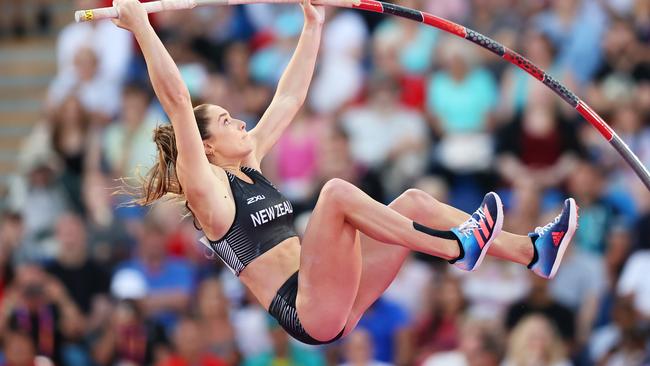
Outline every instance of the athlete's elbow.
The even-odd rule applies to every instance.
[[[281,95],[280,101],[282,106],[284,110],[297,110],[301,108],[306,98],[306,94],[302,95],[291,94]]]
[[[191,98],[187,90],[179,91],[173,90],[175,91],[170,91],[165,94],[164,98],[162,98],[161,102],[167,105],[173,109],[178,109],[186,107],[191,105]]]

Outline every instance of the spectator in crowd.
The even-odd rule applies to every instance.
[[[505,360],[503,366],[531,366],[535,365],[558,366],[571,366],[567,351],[552,323],[549,319],[542,315],[529,315],[521,320],[511,332]]]
[[[512,263],[489,258],[482,263],[481,267],[477,269],[476,275],[467,275],[462,277],[461,289],[466,299],[467,306],[466,313],[470,316],[477,319],[502,319],[510,304],[525,295],[528,289],[529,284],[529,280],[525,273],[525,269]]]
[[[140,171],[143,175],[153,163],[156,152],[155,145],[151,137],[152,131],[163,117],[151,108],[151,92],[145,85],[133,83],[125,86],[122,95],[123,103],[122,111],[119,121],[114,122],[105,129],[102,142],[103,154],[108,164],[112,177],[119,178],[133,176]]]
[[[34,344],[30,336],[20,332],[7,332],[3,337],[4,343],[3,352],[4,360],[0,361],[0,365],[5,366],[37,366],[36,359],[37,356]],[[41,359],[38,364],[39,365],[44,362]],[[44,364],[48,364],[46,361]]]
[[[484,323],[471,319],[466,320],[462,328],[459,347],[452,351],[435,353],[429,357],[423,362],[422,366],[495,366],[499,365],[502,358],[503,348],[501,341],[503,335],[499,334],[498,330]]]
[[[600,62],[602,55],[599,45],[606,28],[608,19],[607,15],[599,2],[580,0],[551,0],[549,8],[533,18],[534,27],[548,36],[558,50],[557,62],[560,66],[574,74],[578,83],[583,84],[589,81],[593,76]]]
[[[88,58],[95,58],[96,66],[96,79],[105,82],[107,88],[111,88],[117,93],[112,100],[102,100],[110,107],[107,111],[115,112],[119,107],[119,103],[110,106],[111,102],[119,102],[119,92],[126,76],[129,63],[132,56],[132,39],[129,33],[116,27],[108,19],[90,22],[72,23],[68,25],[60,32],[57,42],[57,75],[52,84],[52,93],[68,94],[57,89],[56,85],[65,85],[78,80],[75,60],[80,54],[80,50],[87,48],[81,54]],[[102,2],[98,0],[77,0],[74,5],[78,9],[90,9],[100,7]],[[104,90],[100,88],[94,92]]]
[[[14,254],[21,241],[22,233],[22,217],[18,214],[9,212],[5,212],[0,217],[0,302],[1,304],[10,287],[14,278]]]
[[[357,325],[358,328],[366,330],[371,336],[374,346],[374,358],[379,361],[401,366],[410,364],[412,356],[411,341],[412,333],[410,320],[405,310],[396,304],[380,297],[365,313]]]
[[[298,212],[303,211],[303,207],[312,204],[311,199],[317,193],[318,163],[317,158],[323,133],[325,129],[324,123],[329,123],[315,115],[305,107],[297,116],[274,147],[272,152],[267,158],[265,173],[269,178],[280,182],[280,189],[294,205],[294,210]]]
[[[607,284],[606,270],[602,256],[584,250],[576,247],[569,247],[565,253],[564,264],[567,264],[566,268],[559,269],[556,276],[549,284],[551,296],[561,304],[565,306],[575,314],[575,322],[576,330],[574,347],[578,348],[583,346],[587,341],[598,312],[599,301],[606,292]]]
[[[640,194],[636,189],[629,189],[638,183],[638,179],[619,156],[612,149],[604,150],[602,144],[600,149],[591,151],[597,151],[595,156],[600,164],[606,167],[608,174],[606,191],[609,199],[616,207],[627,223],[633,222],[637,217],[641,199]],[[646,166],[650,163],[650,128],[644,121],[644,114],[637,103],[631,102],[621,98],[611,110],[611,123],[613,127],[625,142]]]
[[[267,317],[269,324],[271,334],[272,346],[272,351],[265,352],[256,356],[250,357],[244,359],[243,366],[271,366],[279,364],[291,366],[325,366],[324,357],[318,352],[312,349],[296,344],[273,318]]]
[[[339,366],[388,366],[392,364],[378,361],[373,358],[374,351],[371,337],[365,330],[355,330],[346,337],[344,348],[344,359],[347,361]]]
[[[556,108],[537,101],[532,101],[523,108],[522,113],[500,130],[497,136],[497,169],[505,182],[517,185],[522,180],[528,180],[536,184],[543,194],[550,195],[555,188],[557,196],[557,187],[561,186],[576,167],[577,159],[581,154],[581,149],[574,126],[570,123],[564,120]],[[547,93],[544,86],[536,85],[531,87],[530,96]]]
[[[223,292],[222,285],[218,278],[214,277],[208,277],[198,285],[196,310],[197,314],[197,320],[190,322],[199,328],[202,340],[205,344],[205,350],[210,354],[222,360],[229,365],[237,365],[240,357],[237,345],[235,330],[232,323],[228,300]]]
[[[383,171],[382,180],[389,199],[395,197],[416,177],[422,174],[425,168],[423,158],[427,140],[427,128],[423,115],[417,111],[400,105],[398,98],[399,89],[395,79],[389,76],[379,76],[371,81],[370,91],[367,103],[349,110],[341,117],[342,125],[349,137],[352,155],[355,160],[369,168]]]
[[[507,217],[504,221],[504,230],[511,232],[524,232],[529,228],[535,226],[537,222],[542,222],[542,218],[540,217],[543,204],[540,189],[534,182],[521,179],[515,184],[509,188],[509,194],[503,194],[502,198],[507,211]]]
[[[269,322],[268,315],[264,308],[260,306],[250,291],[246,290],[244,303],[234,312],[232,320],[233,325],[237,338],[237,345],[244,359],[249,359],[254,358],[263,354],[272,354],[273,350],[273,336],[270,332],[274,329],[279,332],[279,326],[269,330]]]
[[[48,0],[41,0],[34,2],[27,2],[18,0],[2,1],[3,11],[6,16],[0,17],[0,36],[7,34],[21,39],[30,33],[35,33],[42,35],[51,31],[52,25],[52,3]]]
[[[599,301],[599,305],[598,314],[593,324],[594,328],[607,324],[611,321],[610,312],[611,314],[613,304],[617,291],[616,287],[619,282],[622,271],[632,249],[632,234],[630,229],[626,226],[619,225],[612,230],[608,238],[607,249],[604,260],[604,264],[606,272],[606,278],[607,282],[605,291]]]
[[[530,314],[541,314],[548,318],[551,322],[558,330],[561,337],[566,345],[571,345],[575,336],[575,316],[572,311],[552,298],[549,287],[548,281],[531,275],[531,286],[528,294],[520,300],[512,304],[508,310],[505,321],[505,325],[508,330],[514,329],[520,321]]]
[[[235,42],[228,47],[224,56],[224,70],[228,93],[233,104],[238,107],[232,113],[237,113],[236,116],[241,116],[242,120],[246,121],[249,129],[253,128],[261,117],[272,98],[272,89],[265,85],[255,82],[252,77],[249,62],[252,53],[251,49],[246,43],[240,42]],[[239,98],[235,96],[244,96]]]
[[[496,105],[497,99],[497,86],[492,75],[478,63],[475,51],[454,39],[445,37],[440,46],[440,70],[433,73],[429,81],[427,91],[427,109],[435,120],[434,131],[440,137],[461,133],[477,133],[489,131],[492,127],[491,114]]]
[[[114,301],[105,311],[99,325],[91,329],[87,334],[89,347],[93,362],[99,365],[112,365],[120,362],[140,364],[153,364],[169,355],[169,343],[164,328],[157,322],[143,315],[143,303],[148,291],[145,279],[140,273],[131,269],[121,269],[112,278],[110,291]]]
[[[375,75],[384,75],[393,79],[399,87],[398,99],[402,105],[422,111],[424,107],[425,90],[423,76],[419,75],[406,75],[400,64],[398,51],[396,47],[391,47],[390,44],[385,46],[380,43],[376,43],[372,48],[372,56],[374,71],[370,76]]]
[[[69,96],[60,106],[56,112],[52,114],[50,124],[51,124],[50,141],[47,145],[56,153],[62,164],[60,179],[66,191],[68,199],[75,211],[81,213],[84,209],[81,196],[84,172],[97,168],[97,162],[92,161],[92,150],[99,148],[92,143],[96,142],[92,137],[94,129],[91,118],[77,97]]]
[[[478,61],[475,50],[460,43],[457,39],[445,38],[440,45],[441,68],[432,74],[427,85],[427,110],[431,117],[433,130],[440,141],[432,150],[435,168],[446,177],[452,188],[450,200],[456,208],[467,209],[474,205],[473,200],[480,200],[481,192],[490,187],[489,179],[485,174],[492,164],[493,150],[492,143],[493,137],[488,133],[494,128],[493,113],[498,101],[498,89],[494,78]]]
[[[9,206],[11,210],[20,213],[23,223],[23,236],[22,245],[16,249],[16,254],[19,260],[28,261],[50,259],[55,256],[57,249],[53,240],[54,224],[57,217],[68,210],[69,204],[63,187],[57,180],[59,169],[55,156],[50,153],[43,155],[37,156],[24,167],[25,175],[12,182],[9,200]]]
[[[301,30],[302,22],[302,15],[293,9],[280,13],[275,20],[273,26],[273,31],[276,38],[274,42],[267,45],[253,54],[251,56],[249,65],[252,78],[259,83],[269,86],[275,85],[280,79],[282,73],[289,61]]]
[[[384,293],[384,297],[390,301],[394,302],[402,307],[408,312],[409,318],[415,319],[423,315],[427,308],[428,298],[433,298],[430,293],[431,282],[440,274],[434,272],[431,264],[419,259],[415,254],[411,254],[406,258],[394,280]]]
[[[454,350],[459,347],[462,322],[464,317],[467,306],[467,302],[462,292],[460,280],[450,275],[446,275],[438,280],[438,284],[430,291],[431,300],[431,307],[428,312],[415,328],[415,335],[417,350],[416,359],[423,360],[434,353]]]
[[[194,289],[194,275],[193,270],[183,258],[176,258],[169,256],[163,248],[166,240],[165,231],[155,219],[150,218],[145,221],[138,239],[137,256],[123,264],[121,268],[133,269],[140,273],[145,279],[148,291],[142,305],[142,310],[147,317],[152,317],[163,324],[170,331],[179,315],[188,310],[190,295]]]
[[[511,67],[506,70],[501,82],[502,97],[499,108],[499,118],[503,121],[508,121],[515,117],[523,114],[526,107],[532,104],[547,103],[549,96],[554,97],[547,89],[523,70]],[[574,82],[570,71],[561,69],[555,62],[556,58],[556,49],[551,40],[543,33],[533,30],[529,30],[521,36],[519,49],[524,49],[523,55],[570,89],[574,89]]]
[[[52,160],[51,164],[60,171],[57,177],[64,191],[66,200],[70,203],[72,209],[80,213],[84,213],[83,201],[81,197],[85,176],[88,172],[98,170],[100,163],[97,139],[100,132],[87,110],[83,107],[78,97],[72,95],[65,98],[60,105],[53,109],[47,118],[37,123],[35,127],[23,143],[20,153],[21,166],[29,167],[36,161],[47,161]]]
[[[650,247],[646,236],[640,236],[639,245],[636,251],[631,254],[624,266],[617,287],[617,293],[622,296],[630,296],[634,299],[633,303],[636,310],[645,318],[650,318],[650,285],[646,279],[646,271],[650,262]],[[637,232],[641,235],[645,234],[648,230],[647,226],[639,228],[641,229]],[[645,219],[642,223],[647,223],[647,219]]]
[[[612,352],[611,352],[601,360],[603,364],[608,366],[629,365],[643,365],[647,364],[647,343],[648,341],[647,330],[643,329],[634,329],[624,333],[620,341]]]
[[[82,199],[84,206],[85,217],[90,235],[94,244],[94,257],[104,265],[121,258],[120,253],[124,251],[125,243],[125,229],[122,222],[116,219],[114,208],[115,197],[112,196],[112,192],[105,188],[110,186],[112,181],[106,175],[99,171],[85,172],[82,188]]]
[[[420,75],[430,70],[431,66],[435,59],[435,51],[440,33],[434,28],[404,18],[390,17],[382,21],[374,31],[373,36],[373,47],[377,47],[392,48],[397,54],[400,67],[404,74],[409,75]],[[421,9],[425,2],[417,0],[404,0],[396,2],[399,5],[417,9]],[[391,52],[387,50],[381,52]]]
[[[230,113],[246,122],[248,130],[253,128],[261,117],[265,107],[269,104],[272,96],[271,89],[266,86],[256,82],[251,77],[248,64],[251,52],[248,44],[241,42],[235,42],[228,46],[224,58],[224,73],[214,72],[209,73],[201,91],[201,100],[205,103],[217,104],[229,109]]]
[[[611,317],[613,321],[609,324],[595,329],[589,343],[589,352],[590,360],[595,363],[601,365],[627,365],[640,364],[645,356],[645,341],[647,341],[647,329],[644,329],[644,324],[641,320],[641,315],[635,307],[631,297],[617,297],[614,301]]]
[[[207,343],[201,331],[201,326],[197,321],[190,318],[184,318],[179,321],[174,331],[173,342],[174,350],[173,355],[157,365],[162,366],[226,366],[229,365],[208,351]]]
[[[602,40],[603,59],[594,77],[593,82],[588,89],[589,100],[593,105],[597,105],[599,109],[606,112],[611,111],[622,101],[631,101],[634,97],[636,84],[643,81],[647,81],[650,77],[650,67],[644,57],[644,46],[635,31],[633,24],[622,18],[614,18],[607,32]]]
[[[165,358],[169,353],[168,342],[163,328],[158,324],[143,317],[140,300],[120,300],[115,306],[109,319],[100,329],[98,333],[91,336],[91,346],[93,361],[99,365],[111,365],[123,363],[128,364],[142,364],[151,365]]]
[[[89,316],[92,310],[92,305],[98,301],[107,301],[106,297],[109,291],[109,275],[90,258],[91,246],[87,239],[87,235],[82,218],[70,212],[59,217],[56,226],[56,239],[58,243],[59,252],[55,260],[50,263],[46,268],[49,273],[63,284],[77,306],[84,315]]]
[[[324,132],[324,137],[320,144],[317,163],[318,169],[318,179],[319,185],[322,185],[330,179],[337,177],[353,183],[358,186],[365,192],[375,199],[380,200],[385,196],[383,187],[376,173],[370,170],[365,166],[355,160],[351,147],[350,137],[343,127],[337,125],[333,125]]]
[[[74,213],[66,213],[58,218],[55,229],[55,238],[58,248],[58,253],[55,259],[44,266],[46,271],[61,283],[80,312],[80,319],[84,324],[84,331],[91,329],[89,325],[97,323],[96,317],[101,316],[101,307],[106,306],[108,289],[108,275],[93,261],[89,259],[89,245],[87,241],[86,232],[82,219]],[[74,339],[69,336],[65,363],[75,364],[89,362],[88,356],[85,351],[83,342],[84,332],[79,332]]]
[[[581,229],[576,232],[574,245],[582,250],[602,255],[605,250],[605,241],[611,226],[620,220],[620,214],[616,207],[609,201],[605,193],[606,175],[601,166],[583,159],[574,169],[567,183],[568,193],[575,198],[577,203],[580,207],[579,225]]]
[[[56,279],[45,274],[41,268],[34,264],[24,264],[17,268],[17,275],[11,291],[3,301],[3,310],[0,316],[0,331],[5,332],[19,332],[31,338],[37,354],[46,357],[56,364],[65,364],[65,347],[68,341],[77,339],[83,333],[83,319],[80,311],[68,294],[64,286]]]
[[[313,108],[316,113],[326,115],[334,114],[355,100],[361,94],[364,83],[363,57],[365,45],[369,36],[368,27],[359,12],[331,7],[332,12],[327,14],[326,25],[323,31],[323,36],[319,59],[319,71],[315,76],[310,88],[309,101],[308,105]]]
[[[85,110],[89,113],[93,121],[97,123],[105,123],[118,113],[120,106],[120,85],[103,78],[99,68],[99,60],[96,51],[91,48],[83,47],[76,50],[73,58],[74,70],[63,78],[58,78],[51,84],[48,96],[48,103],[51,109],[55,109],[63,103],[68,97],[76,97]]]

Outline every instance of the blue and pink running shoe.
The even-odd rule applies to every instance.
[[[533,261],[528,266],[533,272],[542,277],[549,279],[554,277],[559,267],[565,252],[578,226],[578,206],[573,198],[569,198],[564,201],[564,207],[562,212],[551,222],[543,227],[539,227],[527,235],[533,240],[535,253]]]
[[[503,221],[503,206],[500,198],[494,191],[486,194],[479,208],[473,213],[469,219],[460,225],[450,230],[459,238],[461,252],[459,258],[450,262],[459,268],[464,270],[471,271],[475,270],[481,263],[494,239],[501,232]]]

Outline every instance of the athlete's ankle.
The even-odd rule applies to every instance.
[[[413,226],[415,230],[422,232],[431,236],[439,238],[456,242],[458,246],[458,255],[452,254],[448,256],[449,260],[448,261],[452,264],[464,257],[464,251],[461,240],[458,237],[454,232],[450,230],[445,230],[447,231],[433,229],[413,221]]]
[[[531,269],[538,260],[539,258],[536,246],[535,245],[535,238],[533,237],[528,237],[530,238],[533,252],[532,257],[530,262],[527,266],[527,268]]]

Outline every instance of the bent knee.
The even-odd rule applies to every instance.
[[[408,189],[392,202],[389,206],[401,214],[413,220],[417,220],[419,216],[426,214],[428,215],[433,211],[437,211],[441,203],[437,200],[422,190],[414,189]]]
[[[437,200],[424,191],[418,189],[410,188],[401,194],[396,200],[400,200],[400,199],[421,204],[426,203],[430,204],[433,200],[437,202]]]
[[[350,183],[344,180],[338,178],[334,178],[326,182],[322,189],[320,193],[320,198],[329,202],[335,202],[337,203],[342,202],[349,198],[351,194],[353,194],[356,187]]]
[[[326,314],[321,313],[317,314],[308,314],[305,316],[299,316],[302,326],[311,337],[321,342],[326,342],[330,341],[339,335],[343,331],[346,326],[347,320],[347,316],[340,314]]]

